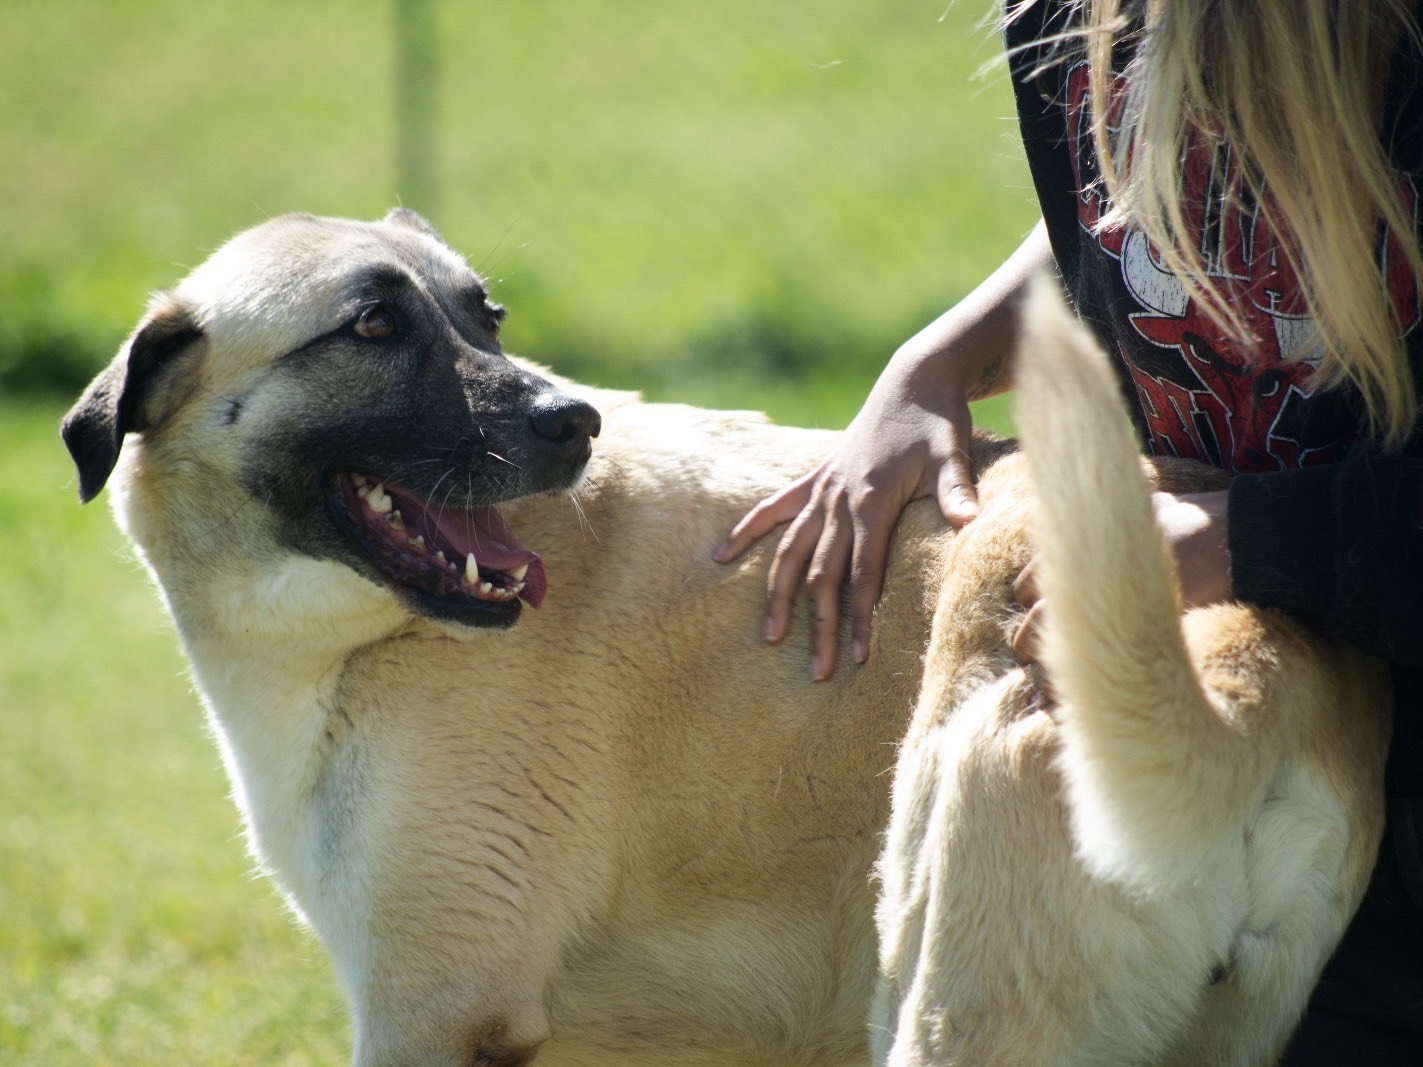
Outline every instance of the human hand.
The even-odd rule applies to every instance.
[[[1153,493],[1153,502],[1157,522],[1173,553],[1179,578],[1183,609],[1205,606],[1231,599],[1232,590],[1228,541],[1227,491],[1191,494]],[[1014,597],[1029,610],[1015,633],[1012,643],[1014,653],[1022,663],[1036,660],[1042,618],[1047,606],[1036,586],[1036,557],[1023,570],[1013,584]]]
[[[852,655],[857,663],[866,661],[874,608],[881,594],[891,536],[903,508],[912,500],[934,495],[946,520],[959,527],[977,515],[977,497],[970,453],[971,417],[965,392],[932,360],[902,349],[879,379],[864,406],[847,429],[835,453],[814,470],[759,503],[738,522],[713,558],[729,563],[777,525],[790,522],[777,547],[768,576],[768,601],[762,636],[773,645],[785,638],[796,593],[803,580],[812,601],[811,674],[813,680],[829,679],[836,664],[841,588],[848,578],[850,589]]]
[[[762,635],[773,644],[784,639],[796,590],[803,579],[812,600],[811,673],[814,680],[828,679],[835,668],[841,587],[848,577],[850,587],[852,654],[858,663],[867,660],[873,611],[881,593],[891,536],[902,510],[911,500],[934,495],[946,520],[959,527],[977,515],[977,496],[970,452],[972,425],[967,402],[999,393],[1009,385],[1011,356],[1017,345],[1019,302],[1030,280],[1053,261],[1046,228],[1040,221],[1016,251],[968,296],[905,343],[889,362],[834,454],[813,471],[760,502],[738,522],[713,558],[729,563],[777,525],[789,523],[776,550],[768,579],[768,604]]]

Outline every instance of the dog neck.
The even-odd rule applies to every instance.
[[[320,795],[334,734],[342,721],[340,682],[349,660],[357,651],[401,631],[411,621],[387,593],[337,563],[292,554],[282,562],[250,558],[227,551],[228,538],[213,536],[198,551],[174,536],[164,501],[144,491],[144,481],[125,472],[112,486],[115,518],[135,543],[173,618],[221,751],[254,858],[273,877],[297,912],[306,919],[331,876],[332,850],[316,847],[323,832]],[[360,855],[337,858],[359,877]],[[327,929],[319,931],[328,944],[341,933]]]

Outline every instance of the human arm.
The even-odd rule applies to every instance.
[[[1174,557],[1179,581],[1183,608],[1199,607],[1231,599],[1233,595],[1231,559],[1229,548],[1228,491],[1222,490],[1189,494],[1153,493],[1152,500],[1157,523]],[[1014,634],[1012,645],[1015,655],[1023,662],[1035,660],[1042,616],[1047,604],[1038,597],[1035,558],[1020,573],[1013,586],[1014,597],[1028,610]]]
[[[1324,631],[1391,661],[1423,665],[1423,457],[1384,453],[1371,444],[1359,444],[1339,463],[1286,471],[1237,475],[1227,491],[1178,497],[1156,493],[1157,518],[1176,557],[1186,607],[1232,598],[1303,613]],[[1014,650],[1022,659],[1033,659],[1038,622],[1046,606],[1038,600],[1031,565],[1015,585],[1015,594],[1030,610],[1014,638]]]
[[[853,656],[858,663],[867,659],[874,606],[881,595],[891,535],[903,509],[911,500],[934,495],[946,520],[960,527],[977,514],[977,497],[970,453],[971,428],[970,401],[1002,392],[1011,384],[1011,356],[1016,344],[1018,303],[1028,279],[1052,260],[1045,229],[1040,223],[1011,257],[966,298],[902,345],[890,360],[832,455],[814,470],[759,503],[738,522],[714,558],[729,563],[780,523],[789,523],[777,547],[768,576],[768,601],[762,636],[771,644],[784,640],[797,591],[803,582],[811,599],[811,673],[814,680],[829,678],[835,667],[841,588],[849,580]]]

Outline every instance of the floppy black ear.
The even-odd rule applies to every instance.
[[[103,488],[115,466],[125,434],[148,429],[151,413],[145,403],[161,371],[175,356],[203,336],[189,312],[172,297],[165,297],[157,304],[105,370],[94,379],[63,420],[60,432],[79,473],[79,497],[83,504],[93,499]]]

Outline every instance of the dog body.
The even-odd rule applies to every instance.
[[[949,548],[921,695],[898,765],[878,910],[883,965],[872,1030],[877,1062],[903,1067],[965,1065],[1274,1064],[1367,886],[1382,829],[1382,779],[1391,703],[1385,670],[1363,654],[1314,636],[1284,614],[1232,603],[1180,612],[1173,565],[1149,507],[1149,487],[1185,494],[1223,488],[1222,473],[1169,459],[1141,464],[1105,358],[1056,296],[1038,293],[1030,303],[1016,371],[1023,450],[984,473],[979,487],[984,511]],[[1046,611],[1040,668],[1019,669],[1007,646],[1021,618],[1002,594],[1037,550]]]
[[[915,509],[882,608],[873,666],[812,688],[802,647],[768,651],[756,636],[764,594],[764,559],[720,567],[710,553],[736,516],[825,451],[828,435],[773,427],[759,417],[640,403],[632,394],[580,390],[602,413],[601,442],[585,469],[587,432],[560,445],[529,436],[529,412],[579,409],[547,378],[500,356],[475,276],[411,217],[372,226],[288,217],[240,237],[165,298],[71,415],[65,430],[91,497],[117,458],[111,489],[117,514],[165,595],[222,746],[254,853],[328,949],[354,1008],[359,1062],[482,1064],[573,1064],[810,1064],[864,1062],[866,1009],[876,973],[870,869],[888,812],[888,772],[916,693],[931,604],[921,594],[944,533],[929,508]],[[409,533],[417,528],[411,504],[458,515],[498,504],[508,528],[536,545],[552,591],[539,610],[508,618],[517,599],[466,604],[445,578],[404,571],[371,523],[370,486],[382,477]],[[463,535],[424,528],[428,545]]]
[[[911,589],[878,672],[808,695],[801,656],[766,655],[753,638],[763,585],[756,568],[730,573],[710,561],[708,548],[764,486],[748,484],[740,504],[719,495],[717,475],[743,446],[790,459],[800,441],[682,408],[652,410],[599,395],[605,439],[626,442],[637,467],[621,470],[613,449],[599,450],[577,502],[545,496],[504,507],[514,530],[536,531],[554,592],[511,631],[464,636],[406,618],[381,621],[384,607],[343,589],[336,615],[353,621],[317,661],[305,636],[266,623],[329,594],[335,575],[236,578],[228,610],[237,627],[185,640],[227,745],[257,854],[330,950],[356,1011],[361,1062],[518,1062],[538,1047],[538,1063],[771,1064],[864,1062],[864,1015],[875,963],[868,871],[887,812],[887,771],[914,695],[926,615]]]
[[[1382,696],[1365,671],[1341,660],[1310,666],[1322,647],[1289,623],[1236,607],[1187,617],[1192,651],[1205,662],[1250,660],[1237,674],[1260,690],[1245,719],[1285,720],[1255,758],[1256,730],[1201,748],[1190,730],[1162,733],[1157,764],[1195,769],[1197,792],[1143,790],[1154,809],[1189,810],[1222,780],[1200,769],[1208,757],[1245,784],[1200,843],[1200,821],[1183,823],[1195,875],[1101,862],[1074,844],[1071,813],[1101,801],[1061,777],[1070,724],[1008,653],[1011,577],[1027,557],[1022,466],[1005,443],[977,442],[986,513],[958,538],[921,502],[903,517],[868,664],[810,686],[800,632],[775,651],[759,642],[767,548],[728,568],[709,556],[736,517],[825,454],[829,435],[574,386],[500,354],[498,317],[478,278],[415,217],[398,211],[377,225],[286,216],[237,238],[164,298],[65,420],[85,500],[112,478],[115,511],[165,595],[214,725],[255,854],[329,952],[354,1009],[357,1061],[366,1064],[792,1065],[864,1063],[876,961],[872,864],[881,851],[883,957],[874,1041],[896,1063],[1106,1062],[1140,1034],[1144,1060],[1163,1052],[1204,1000],[1221,1004],[1235,1033],[1256,1028],[1254,990],[1284,972],[1286,1028],[1360,892],[1377,835]],[[1316,681],[1339,699],[1332,718],[1308,700]],[[1137,651],[1123,649],[1124,676],[1141,678]],[[1239,947],[1263,931],[1264,959]]]

